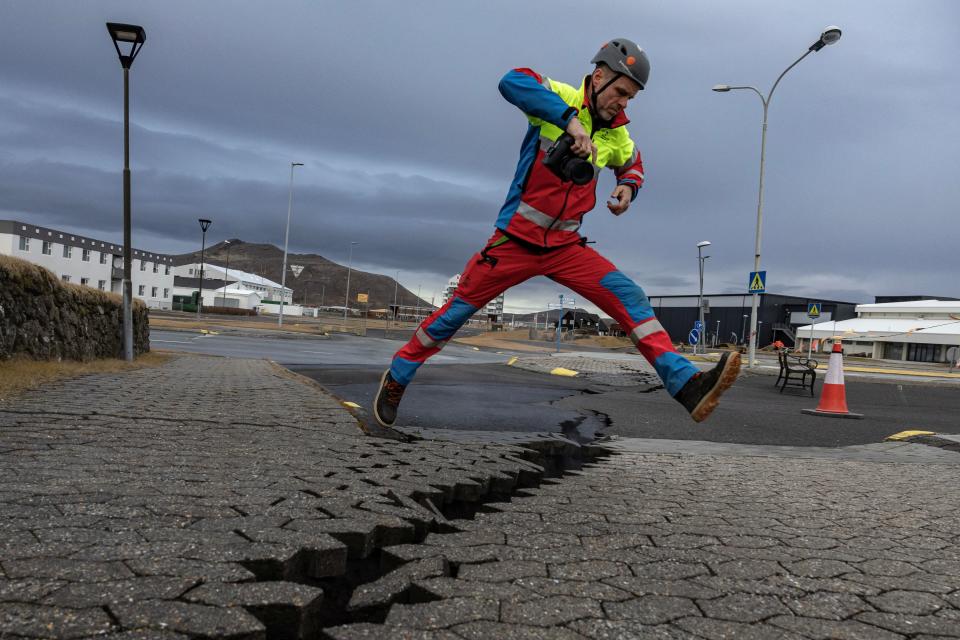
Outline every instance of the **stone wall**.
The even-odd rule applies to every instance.
[[[20,259],[0,255],[0,361],[19,355],[39,359],[62,359],[83,360],[122,357],[123,348],[122,329],[122,299],[119,295],[84,286],[62,282],[49,270]],[[138,354],[149,351],[149,331],[148,310],[140,300],[134,300],[134,353]]]

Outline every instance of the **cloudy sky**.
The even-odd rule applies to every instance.
[[[295,173],[291,252],[315,252],[345,264],[350,241],[355,241],[354,266],[394,276],[429,300],[487,239],[513,173],[526,119],[497,93],[498,78],[508,69],[525,65],[558,80],[578,84],[599,44],[619,35],[635,39],[648,53],[653,67],[648,87],[628,106],[629,128],[645,159],[647,183],[626,216],[613,217],[602,204],[614,184],[609,174],[600,181],[599,208],[585,218],[584,234],[650,294],[696,293],[698,240],[712,241],[705,286],[708,293],[743,291],[753,263],[762,106],[753,92],[712,93],[714,84],[754,85],[766,94],[776,77],[833,23],[844,29],[840,42],[806,58],[784,78],[773,97],[769,114],[762,256],[770,291],[866,303],[882,293],[960,296],[960,153],[960,84],[960,4],[952,0],[847,0],[607,1],[407,0],[139,1],[0,0],[0,217],[25,220],[116,241],[122,238],[122,74],[104,22],[143,24],[148,39],[131,72],[134,245],[177,254],[199,248],[198,216],[214,220],[207,241],[235,238],[283,245],[291,160],[306,164]],[[508,312],[542,308],[564,290],[540,277],[507,294]]]

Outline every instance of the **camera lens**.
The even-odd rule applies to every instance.
[[[564,172],[574,184],[581,185],[587,184],[593,180],[594,176],[594,170],[592,164],[584,159],[576,158],[570,158],[566,164]]]

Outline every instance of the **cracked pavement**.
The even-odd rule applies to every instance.
[[[733,638],[886,640],[960,638],[960,499],[955,488],[960,477],[960,455],[917,445],[896,445],[805,453],[797,448],[754,447],[745,455],[734,445],[710,444],[708,451],[685,442],[671,442],[673,453],[644,451],[644,441],[625,441],[618,454],[502,503],[486,505],[473,521],[455,523],[462,533],[429,535],[421,545],[401,545],[384,549],[384,567],[400,566],[363,590],[361,603],[366,606],[377,596],[395,602],[383,624],[353,624],[326,630],[327,637],[342,640],[366,638],[584,638],[719,639]]]
[[[544,478],[551,459],[575,455],[575,445],[554,435],[423,431],[424,440],[410,444],[366,438],[334,397],[265,361],[182,356],[158,368],[79,378],[40,389],[0,406],[0,637],[12,638],[550,638],[658,638],[915,639],[960,638],[960,453],[911,442],[824,449],[623,438],[610,445],[612,454],[558,479]]]

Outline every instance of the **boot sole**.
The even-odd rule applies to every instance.
[[[388,423],[383,419],[381,417],[378,411],[378,404],[377,400],[383,390],[385,383],[385,379],[390,370],[388,369],[384,371],[381,377],[379,386],[373,402],[373,414],[378,424],[385,428],[391,429],[394,423]]]
[[[739,353],[732,351],[729,357],[716,385],[704,396],[691,413],[691,417],[696,422],[701,422],[707,418],[717,406],[719,402],[719,397],[736,381],[741,365],[741,358]]]

